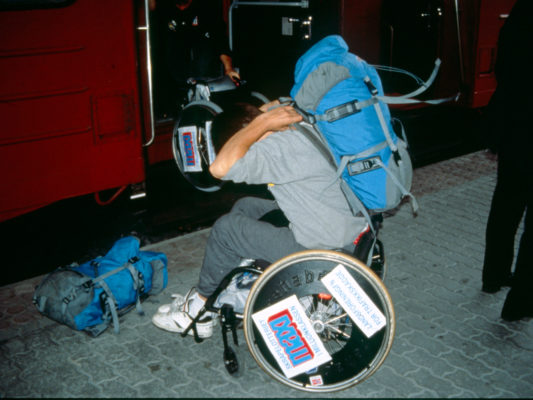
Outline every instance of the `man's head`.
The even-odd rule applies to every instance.
[[[248,103],[239,103],[225,106],[223,112],[215,116],[213,121],[211,133],[214,147],[217,152],[231,136],[246,126],[256,117],[261,114],[261,111],[256,107]]]

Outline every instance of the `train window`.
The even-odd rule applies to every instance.
[[[75,2],[77,0],[0,0],[0,11],[21,10],[51,8],[64,7],[69,5]]]

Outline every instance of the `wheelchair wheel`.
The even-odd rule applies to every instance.
[[[210,123],[216,115],[223,111],[217,104],[209,101],[195,101],[190,103],[182,110],[178,119],[175,124],[172,137],[172,148],[175,161],[182,175],[194,186],[198,189],[207,192],[213,192],[218,190],[222,187],[222,182],[212,177],[208,169],[215,156],[215,152],[210,133]]]
[[[252,91],[251,93],[250,91],[248,102],[258,107],[269,102],[270,100],[260,92]]]
[[[387,270],[387,265],[382,242],[378,239],[375,244],[373,250],[372,257],[370,261],[370,269],[379,276],[379,277],[384,283]]]
[[[345,389],[359,383],[374,373],[384,361],[391,348],[395,329],[395,320],[393,307],[389,294],[378,276],[359,260],[340,252],[320,250],[309,250],[290,255],[274,263],[261,275],[252,288],[245,307],[243,324],[246,342],[253,357],[267,373],[280,382],[296,389],[312,392],[329,392]]]

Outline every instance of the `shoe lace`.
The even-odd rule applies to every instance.
[[[170,312],[173,312],[180,311],[180,308],[183,304],[185,299],[179,294],[172,294],[172,296],[170,297],[174,298],[170,306]]]

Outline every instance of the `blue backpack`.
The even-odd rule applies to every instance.
[[[390,112],[386,103],[404,103],[421,102],[411,98],[427,88],[435,77],[441,61],[437,60],[435,70],[426,83],[422,82],[421,88],[404,96],[392,97],[384,96],[380,78],[375,68],[348,51],[348,47],[342,37],[333,34],[323,39],[310,48],[297,62],[295,70],[295,83],[290,94],[299,109],[303,111],[307,121],[316,128],[307,136],[313,139],[313,135],[318,136],[320,142],[329,152],[337,169],[338,175],[342,177],[341,186],[354,212],[360,211],[368,218],[368,211],[375,212],[387,211],[398,206],[404,197],[410,197],[415,213],[418,206],[410,191],[412,180],[412,164],[407,149],[405,137],[399,138],[392,128]],[[426,103],[437,104],[451,99],[425,101]]]
[[[167,269],[167,257],[161,252],[139,251],[139,239],[129,236],[118,240],[105,256],[96,258],[84,264],[58,268],[43,279],[34,292],[33,301],[41,313],[54,320],[77,330],[82,330],[93,336],[98,336],[113,322],[115,332],[119,333],[119,317],[134,307],[142,314],[141,300],[149,294],[157,294],[165,288],[168,280]]]

